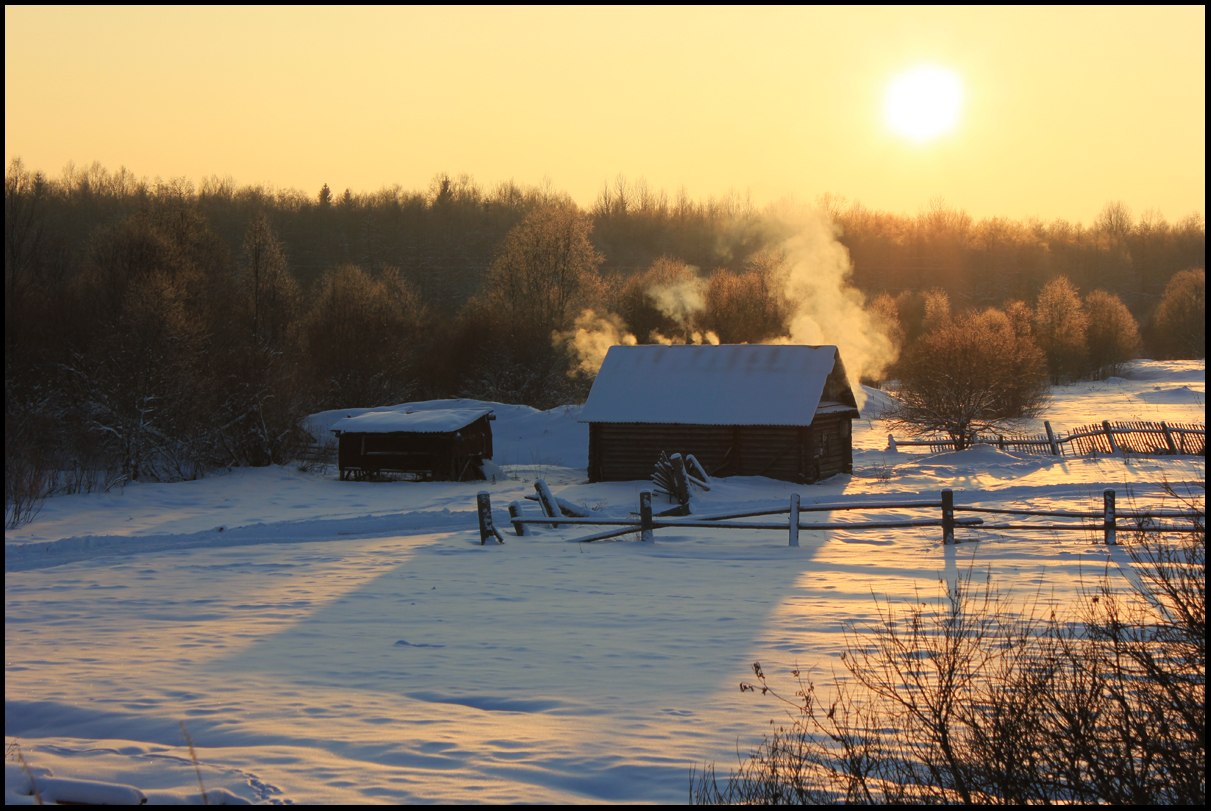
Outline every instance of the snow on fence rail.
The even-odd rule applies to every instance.
[[[509,520],[518,536],[528,536],[532,525],[545,525],[553,529],[568,526],[603,526],[612,528],[570,540],[585,543],[639,533],[642,542],[654,542],[655,530],[663,528],[690,528],[772,530],[787,532],[790,546],[797,546],[800,530],[863,530],[940,527],[944,544],[954,544],[957,529],[981,529],[987,531],[1074,531],[1101,533],[1105,545],[1116,545],[1118,531],[1149,533],[1205,533],[1203,510],[1117,510],[1115,490],[1104,490],[1101,509],[1095,512],[967,507],[955,505],[953,490],[942,490],[938,499],[882,503],[855,501],[801,506],[799,494],[791,494],[788,506],[698,516],[653,514],[651,491],[640,492],[639,512],[623,516],[568,515],[549,505],[560,501],[543,499],[544,516],[524,517],[517,501],[510,505]],[[938,515],[915,519],[804,523],[801,513],[876,510],[925,510]],[[489,493],[481,491],[477,497],[481,544],[492,538],[503,544],[503,537],[494,525]],[[1025,522],[989,524],[978,514],[1066,519],[1064,523]],[[786,521],[760,521],[738,520],[786,514]],[[1163,519],[1186,519],[1190,523],[1162,524]],[[957,513],[977,514],[962,517]],[[545,482],[535,486],[545,489]]]
[[[1056,456],[1064,455],[1075,456],[1132,454],[1141,455],[1206,455],[1206,424],[1175,424],[1164,422],[1104,422],[1081,427],[1061,436],[1055,434],[1049,422],[1044,422],[1046,435],[975,435],[969,443],[992,445],[1004,450]],[[955,450],[955,439],[940,437],[918,440],[897,440],[889,434],[888,449],[913,446],[927,447],[934,451]]]

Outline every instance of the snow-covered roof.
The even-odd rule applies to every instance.
[[[719,425],[764,425],[807,426],[819,411],[857,413],[836,346],[774,345],[642,345],[610,347],[581,414],[581,422]],[[835,401],[822,400],[831,374]]]
[[[492,415],[492,409],[445,409],[441,410],[399,411],[370,411],[354,416],[344,417],[331,425],[332,432],[367,433],[447,433],[460,430],[486,415]]]

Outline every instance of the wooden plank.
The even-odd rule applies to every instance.
[[[546,516],[553,518],[560,517],[561,513],[553,495],[545,481],[540,479],[536,481],[534,486],[538,496],[538,500]]]
[[[637,524],[621,530],[611,530],[580,538],[574,539],[570,542],[583,543],[587,543],[619,537],[641,531]]]

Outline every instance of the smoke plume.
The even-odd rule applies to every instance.
[[[793,308],[785,343],[814,345],[831,344],[838,347],[860,408],[863,398],[860,379],[880,377],[896,359],[897,350],[885,324],[866,308],[865,296],[851,284],[852,266],[848,251],[838,240],[833,222],[822,213],[808,212],[796,217],[794,236],[782,245],[785,257],[780,278],[784,286],[784,293]]]
[[[696,315],[705,309],[707,281],[695,275],[689,278],[660,284],[653,284],[646,288],[645,293],[659,311],[687,332],[691,332],[693,321]]]
[[[704,331],[690,330],[677,336],[667,336],[657,331],[653,331],[649,336],[649,341],[654,344],[671,345],[681,345],[685,344],[696,345],[720,345],[720,340],[717,334],[709,330]]]
[[[865,378],[879,378],[896,359],[897,349],[885,324],[873,313],[867,311],[864,295],[851,285],[852,265],[847,249],[839,242],[833,221],[823,213],[805,210],[792,215],[780,214],[794,235],[778,247],[781,260],[774,277],[791,309],[784,338],[769,343],[837,345],[860,409],[865,398],[859,381]],[[652,343],[677,344],[686,343],[719,344],[718,336],[697,326],[706,307],[707,281],[699,276],[650,285],[645,292],[658,310],[678,327],[672,336],[655,331],[646,339]],[[609,347],[618,344],[633,345],[639,342],[619,315],[585,309],[569,331],[552,334],[552,340],[572,353],[577,363],[571,373],[595,375]]]
[[[615,345],[636,345],[638,340],[627,329],[621,317],[612,313],[599,313],[591,309],[586,309],[576,318],[573,328],[565,332],[557,332],[552,335],[554,345],[565,347],[575,358],[576,363],[568,374],[583,373],[591,377],[595,376],[609,348]]]
[[[708,282],[696,274],[679,280],[654,283],[645,288],[645,294],[659,312],[676,326],[675,332],[667,335],[658,330],[653,330],[647,338],[652,343],[668,345],[677,344],[704,344],[717,345],[721,342],[713,331],[699,329],[696,324],[706,307],[706,294]]]

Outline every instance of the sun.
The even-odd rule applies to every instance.
[[[952,131],[957,125],[963,98],[962,82],[954,72],[938,66],[922,66],[903,73],[894,78],[888,88],[885,106],[886,123],[892,131],[915,142],[926,142]]]

